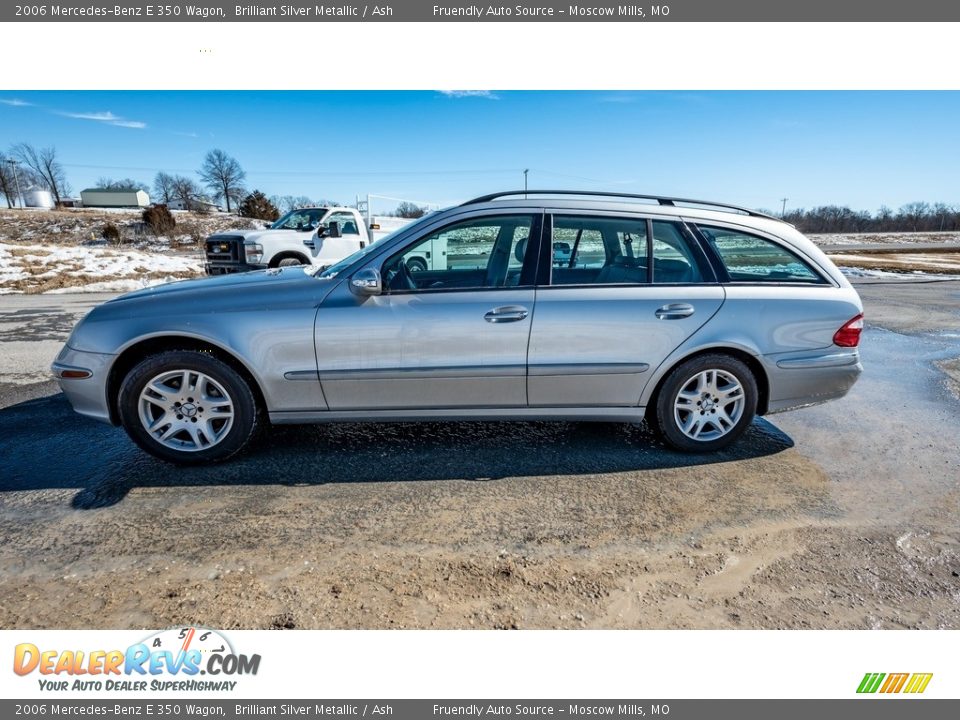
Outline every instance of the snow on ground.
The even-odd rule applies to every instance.
[[[203,264],[201,254],[163,254],[132,249],[97,246],[66,246],[19,243],[15,244],[0,243],[0,293],[27,292],[127,291],[158,283],[202,275]]]
[[[905,271],[907,270],[896,271],[838,265],[839,270],[850,280],[861,279],[934,279],[939,280],[960,279],[960,274],[955,274],[938,273],[934,274],[920,270]]]
[[[810,233],[805,235],[817,245],[838,246],[847,245],[862,246],[907,245],[928,245],[951,244],[960,242],[960,232],[952,231],[942,232],[879,232],[857,233],[834,233],[826,234]]]

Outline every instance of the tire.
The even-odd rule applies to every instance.
[[[711,354],[693,358],[680,364],[669,373],[660,389],[655,405],[655,418],[657,429],[671,446],[685,452],[710,452],[726,447],[742,435],[755,418],[758,396],[757,380],[745,363],[731,356],[723,354]]]
[[[414,257],[410,259],[406,264],[408,272],[413,273],[427,271],[427,264],[423,259]]]
[[[286,257],[278,261],[276,266],[281,267],[296,266],[304,264],[300,258],[294,257]]]
[[[118,407],[122,425],[133,441],[144,450],[161,459],[180,464],[196,464],[226,460],[242,449],[260,427],[260,414],[253,391],[244,378],[231,367],[208,353],[184,350],[164,352],[148,357],[133,368],[123,380],[118,397]]]

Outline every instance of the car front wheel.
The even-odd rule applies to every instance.
[[[256,432],[259,419],[255,397],[245,379],[227,364],[205,352],[179,350],[163,352],[145,359],[128,373],[121,386],[118,403],[122,424],[127,433],[141,448],[162,459],[183,464],[190,464],[225,460],[240,450]]]
[[[656,406],[656,419],[658,428],[670,445],[682,451],[703,452],[718,450],[735,441],[749,426],[756,413],[758,393],[756,378],[744,362],[728,355],[712,354],[690,359],[674,368],[667,377],[658,396]]]

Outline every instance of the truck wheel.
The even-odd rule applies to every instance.
[[[407,268],[410,273],[422,272],[427,270],[427,266],[425,261],[423,259],[414,257],[406,262]]]
[[[288,257],[280,260],[277,264],[278,267],[283,267],[301,265],[303,264],[299,258],[293,257]]]
[[[257,430],[259,423],[259,412],[252,390],[244,378],[231,367],[208,353],[194,351],[179,350],[164,352],[148,357],[133,368],[124,379],[119,393],[118,404],[122,425],[132,440],[149,453],[164,460],[182,464],[193,464],[225,460],[242,449]]]

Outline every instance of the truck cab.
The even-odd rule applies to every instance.
[[[264,229],[231,231],[211,235],[205,242],[206,274],[215,275],[293,265],[307,265],[328,266],[336,263],[372,242],[374,238],[358,210],[347,207],[309,207],[292,210]]]

